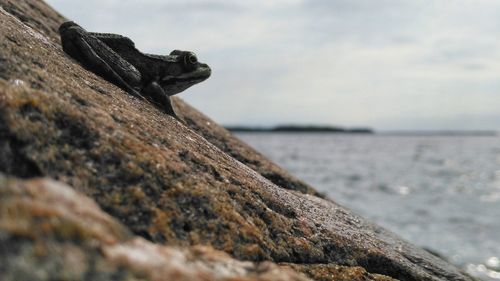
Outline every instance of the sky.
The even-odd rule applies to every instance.
[[[166,55],[173,49],[190,50],[197,54],[200,61],[209,64],[212,69],[212,77],[178,95],[217,122],[226,125],[272,126],[279,124],[315,124],[351,127],[366,126],[381,130],[500,130],[500,1],[496,0],[209,0],[87,0],[83,1],[50,0],[46,1],[69,19],[74,20],[89,31],[117,33],[130,37],[141,51]]]

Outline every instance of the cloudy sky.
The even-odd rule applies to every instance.
[[[242,0],[238,1],[214,0],[87,0],[83,1],[49,0],[48,2],[65,16],[91,31],[120,33],[133,39],[140,50],[166,55],[173,49],[193,50],[198,56],[200,61],[208,63],[214,72],[210,79],[181,93],[181,97],[220,123],[228,125],[272,125],[285,123],[341,125],[346,126],[369,126],[381,130],[408,129],[424,130],[451,129],[500,129],[500,0]]]

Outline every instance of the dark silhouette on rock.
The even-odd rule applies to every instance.
[[[169,97],[183,91],[191,86],[207,79],[211,75],[211,70],[206,64],[200,63],[193,52],[174,50],[168,55],[153,55],[143,53],[136,49],[134,42],[130,39],[121,35],[105,33],[90,33],[74,22],[69,21],[63,23],[59,28],[63,50],[69,55],[88,69],[135,96],[147,98],[157,105],[168,114],[178,118],[173,108]]]

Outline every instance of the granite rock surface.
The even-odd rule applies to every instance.
[[[294,271],[269,262],[256,263],[236,261],[227,254],[208,247],[197,246],[180,248],[155,244],[133,235],[126,227],[101,210],[93,200],[62,183],[47,179],[18,180],[0,175],[0,272],[1,280],[8,281],[28,280],[32,281],[45,280],[147,280],[206,281],[210,280],[231,281],[311,281],[307,277]]]

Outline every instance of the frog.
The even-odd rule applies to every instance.
[[[149,101],[156,105],[166,113],[180,120],[173,107],[170,97],[183,91],[190,87],[203,81],[210,77],[211,69],[207,64],[199,62],[196,54],[190,51],[173,50],[167,55],[156,55],[141,52],[135,47],[135,43],[129,38],[118,34],[89,32],[73,21],[67,21],[60,25],[59,32],[63,51],[87,69],[100,76],[132,95]]]

